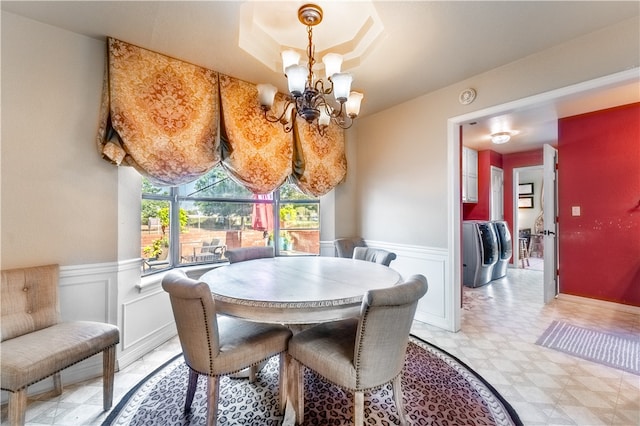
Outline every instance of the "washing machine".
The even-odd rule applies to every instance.
[[[493,278],[493,271],[498,259],[498,245],[495,228],[491,222],[487,221],[463,221],[463,251],[462,255],[463,273],[463,285],[470,287],[480,287],[490,282]]]
[[[508,264],[512,256],[512,241],[507,222],[502,220],[491,221],[494,228],[498,245],[498,252],[497,261],[493,269],[492,275],[492,279],[497,279],[506,276],[507,272]]]

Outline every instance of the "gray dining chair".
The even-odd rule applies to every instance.
[[[421,275],[414,275],[405,282],[392,287],[369,291],[364,295],[359,317],[334,322],[324,323],[302,331],[292,337],[288,346],[290,395],[296,417],[296,424],[304,424],[304,367],[313,370],[330,382],[354,394],[353,419],[355,426],[364,425],[364,394],[391,383],[396,407],[401,424],[407,424],[404,409],[401,386],[401,374],[404,364],[410,331],[419,299],[427,292],[428,286],[427,279]]]
[[[272,258],[275,256],[274,247],[272,246],[260,246],[258,247],[249,247],[239,248],[227,250],[225,254],[227,258],[231,264],[238,262],[262,258]]]
[[[392,252],[386,250],[367,247],[355,247],[353,253],[353,258],[356,259],[368,261],[381,264],[389,267],[392,260],[396,259],[396,254]]]
[[[359,237],[348,237],[346,238],[341,238],[334,240],[334,244],[335,250],[337,257],[348,258],[353,258],[353,252],[355,247],[366,247],[366,244],[363,238]]]
[[[187,277],[183,271],[173,270],[165,275],[162,281],[162,287],[169,295],[185,362],[189,368],[189,378],[184,410],[187,414],[190,410],[199,376],[203,374],[207,379],[207,425],[216,425],[220,377],[234,374],[251,366],[255,366],[276,355],[280,357],[279,387],[280,391],[280,410],[284,410],[286,395],[285,377],[286,373],[284,353],[292,333],[288,328],[278,325],[256,323],[224,316],[217,317],[214,301],[208,284]]]

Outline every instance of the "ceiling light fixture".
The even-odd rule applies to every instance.
[[[289,96],[279,116],[270,112],[273,106],[277,88],[270,84],[257,84],[259,101],[266,120],[270,122],[280,122],[286,132],[290,132],[292,128],[292,111],[311,124],[316,124],[320,134],[323,134],[330,121],[334,121],[337,125],[344,129],[351,127],[354,119],[358,116],[363,95],[362,93],[350,91],[352,79],[352,75],[348,73],[341,73],[342,56],[334,53],[328,53],[322,58],[325,68],[325,74],[330,85],[327,89],[322,79],[314,79],[313,67],[316,61],[314,57],[315,49],[312,40],[312,27],[321,23],[323,16],[322,8],[314,4],[306,4],[298,9],[298,18],[301,23],[307,26],[308,40],[307,54],[308,60],[307,67],[299,64],[300,54],[292,50],[287,50],[282,53],[283,70],[288,81]],[[339,109],[334,108],[324,97],[333,93],[335,100],[339,105]]]
[[[491,135],[491,139],[492,143],[497,144],[502,144],[506,143],[510,140],[511,136],[511,132],[500,132],[492,134]]]

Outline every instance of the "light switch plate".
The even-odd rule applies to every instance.
[[[572,214],[572,216],[580,216],[581,214],[581,210],[580,206],[572,206],[571,212]]]

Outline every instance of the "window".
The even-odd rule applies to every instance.
[[[277,256],[319,255],[319,200],[303,194],[293,184],[285,184],[279,190],[267,195],[255,195],[230,178],[223,168],[218,166],[206,175],[191,183],[175,187],[162,187],[153,185],[148,179],[143,178],[141,209],[141,241],[142,273],[146,274],[183,265],[226,262],[225,251],[232,248],[268,245],[273,245]]]

